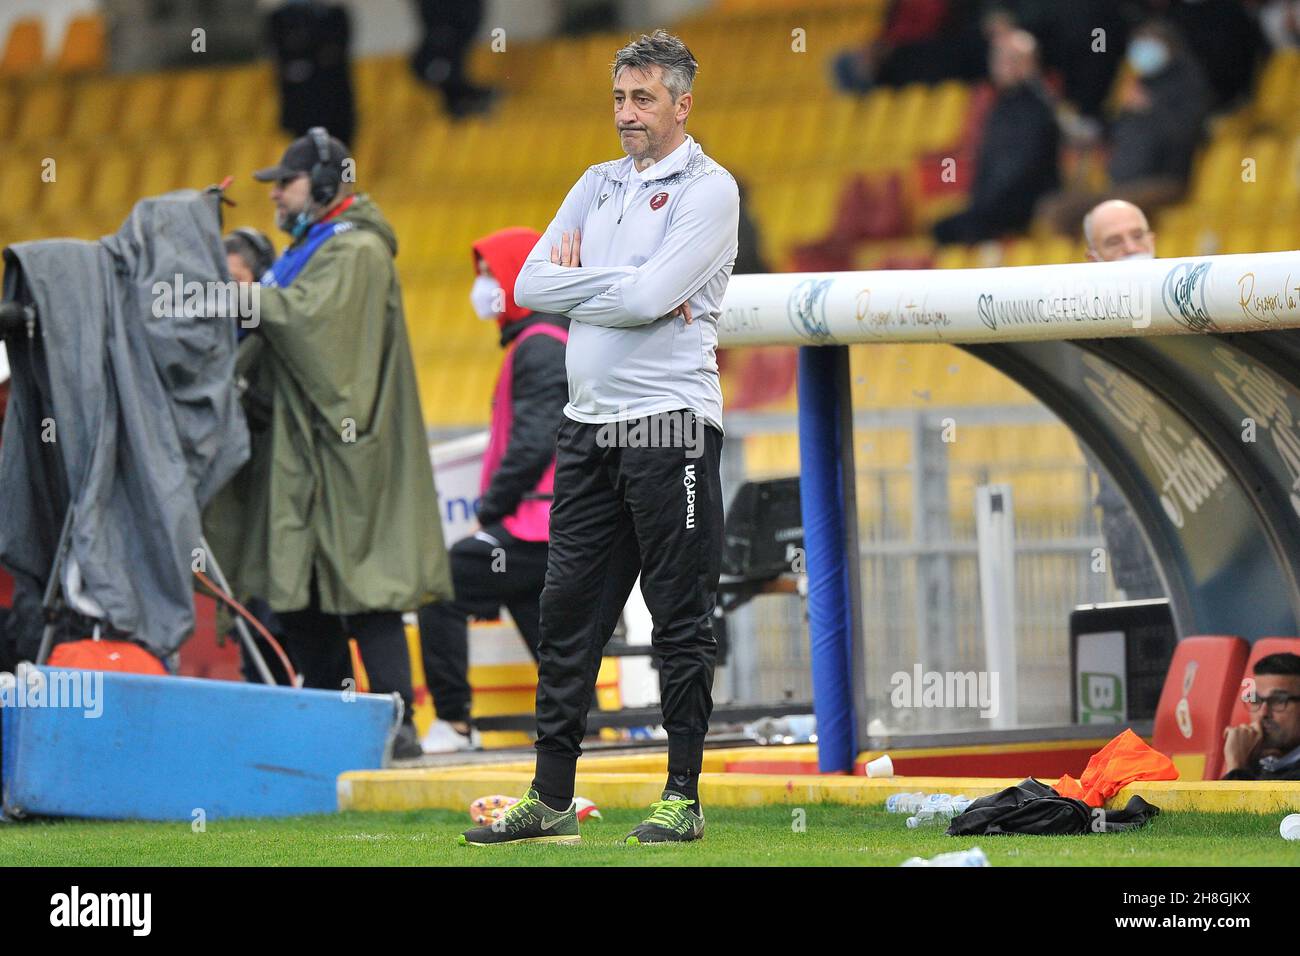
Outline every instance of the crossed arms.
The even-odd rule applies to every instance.
[[[589,171],[570,191],[548,229],[531,252],[515,282],[515,302],[532,310],[569,315],[570,319],[609,328],[628,328],[648,324],[680,310],[690,321],[688,299],[735,254],[739,204],[736,182],[725,175],[705,175],[691,183],[673,211],[673,217],[659,246],[641,266],[579,266],[582,220],[596,175]]]

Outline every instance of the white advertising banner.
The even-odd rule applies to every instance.
[[[1300,327],[1300,251],[1190,258],[977,269],[733,275],[728,287],[718,328],[721,346],[780,344],[842,344],[864,342],[934,342],[985,343],[1024,340],[1071,339],[1215,332],[1245,332]]]

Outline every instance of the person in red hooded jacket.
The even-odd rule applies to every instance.
[[[485,453],[476,514],[480,528],[449,548],[455,600],[427,605],[418,614],[426,678],[438,717],[424,741],[425,752],[441,752],[476,747],[476,736],[470,723],[471,689],[468,679],[468,617],[496,618],[502,603],[507,607],[533,657],[537,657],[540,605],[547,562],[550,501],[555,467],[556,437],[569,396],[565,360],[568,317],[532,312],[514,302],[514,283],[526,258],[541,236],[534,230],[515,226],[487,235],[472,245],[477,275],[470,299],[479,318],[498,322],[504,357],[493,399],[489,445]]]

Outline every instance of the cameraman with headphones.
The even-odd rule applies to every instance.
[[[254,179],[270,183],[278,227],[289,233],[292,242],[263,277],[251,334],[241,343],[237,370],[255,391],[272,397],[267,423],[253,430],[250,460],[207,510],[208,538],[238,597],[263,596],[279,617],[289,654],[308,688],[355,689],[347,638],[356,639],[371,692],[400,694],[406,715],[393,750],[396,757],[418,756],[421,751],[411,720],[412,692],[409,654],[401,614],[453,596],[431,465],[395,266],[396,236],[372,200],[355,190],[354,166],[345,145],[318,126],[289,145],[278,165],[254,173]]]

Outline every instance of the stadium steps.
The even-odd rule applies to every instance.
[[[509,57],[476,46],[470,65],[478,80],[500,86],[506,94],[494,115],[453,124],[443,116],[437,96],[414,80],[404,56],[367,57],[354,64],[361,131],[354,146],[362,181],[394,218],[420,379],[441,377],[451,356],[465,373],[490,382],[500,356],[494,338],[468,319],[469,243],[486,232],[514,223],[543,228],[580,169],[613,154],[607,86],[609,58],[624,35],[608,32],[534,43],[509,42]],[[832,90],[827,62],[838,50],[880,29],[887,4],[823,0],[793,10],[774,0],[726,0],[679,23],[703,63],[696,88],[702,107],[690,130],[745,182],[766,258],[777,268],[790,268],[792,248],[827,233],[844,183],[856,175],[901,175],[918,230],[955,200],[925,195],[919,165],[960,149],[968,134],[977,93],[961,83],[876,90],[862,98]],[[52,72],[36,54],[32,23],[12,30],[0,59],[0,179],[6,194],[0,239],[9,242],[46,235],[51,227],[87,239],[116,227],[140,193],[208,184],[229,173],[236,176],[227,223],[272,230],[265,188],[248,180],[248,171],[272,163],[288,139],[277,130],[273,78],[268,64],[120,76]],[[1161,252],[1167,255],[1300,247],[1300,132],[1292,105],[1300,89],[1300,54],[1282,51],[1269,58],[1250,106],[1219,124],[1197,160],[1189,202],[1159,216]],[[942,268],[1068,262],[1083,257],[1077,240],[1032,236],[1001,244],[936,249],[920,234],[896,242],[864,242],[851,257],[856,268],[931,260]],[[486,422],[486,402],[474,390],[425,386],[430,425],[471,425]],[[69,29],[61,59],[93,68],[93,39],[95,19]],[[89,149],[98,157],[93,168],[62,158],[55,183],[40,181],[41,159],[85,155]],[[996,372],[972,369],[973,391],[999,394]],[[1241,160],[1254,158],[1256,182],[1243,183]],[[793,49],[795,29],[803,29],[806,53]],[[452,342],[447,331],[463,323],[467,331]],[[753,67],[743,71],[726,68],[740,58]],[[537,88],[542,70],[555,81]],[[551,123],[535,122],[544,106]],[[906,392],[886,400],[908,403]],[[437,294],[421,285],[443,283]]]

